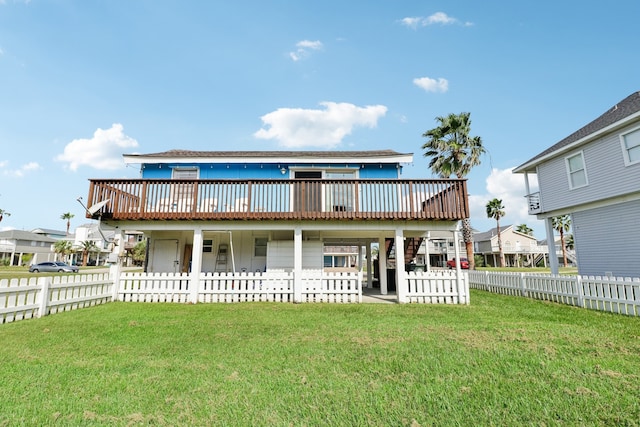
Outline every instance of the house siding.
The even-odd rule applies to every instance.
[[[557,210],[640,191],[640,164],[625,166],[623,154],[619,135],[637,127],[638,122],[622,129],[567,153],[540,165],[537,173],[543,211],[547,212]],[[570,189],[566,168],[565,158],[581,151],[583,152],[588,183],[585,187]],[[615,178],[612,178],[612,171],[615,171]]]
[[[574,213],[572,219],[576,249],[579,261],[578,269],[580,275],[593,275],[600,276],[610,273],[614,276],[621,277],[640,277],[640,229],[637,225],[638,213],[640,213],[640,201],[632,201]]]
[[[172,175],[172,170],[177,167],[184,168],[195,167],[199,169],[199,179],[206,179],[278,179],[289,178],[290,174],[289,169],[329,169],[334,170],[345,169],[358,170],[359,178],[368,179],[398,179],[398,169],[396,164],[312,164],[293,164],[275,163],[253,164],[231,164],[145,164],[142,169],[142,179],[170,179]],[[285,174],[280,170],[286,168]]]

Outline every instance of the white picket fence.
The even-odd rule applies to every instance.
[[[200,275],[199,288],[195,292],[198,302],[208,303],[219,302],[253,302],[257,301],[290,302],[294,301],[294,277],[292,272],[280,271],[271,271],[267,272],[219,273],[204,273]],[[121,273],[117,300],[131,302],[172,302],[185,303],[193,300],[190,284],[190,275],[186,273],[129,273]],[[321,270],[303,270],[302,277],[301,302],[353,303],[362,301],[362,274],[351,272],[325,272]]]
[[[640,316],[640,278],[624,278],[589,276],[567,276],[539,274],[478,271],[470,271],[469,276],[470,287],[495,293],[546,300],[591,309],[635,316]]]
[[[446,304],[469,304],[469,281],[467,272],[461,272],[460,282],[455,271],[434,271],[426,272],[408,272],[406,277],[408,284],[407,301],[411,303]]]
[[[113,281],[107,273],[35,277],[16,279],[0,279],[0,324],[72,310],[110,302],[112,298]]]
[[[190,286],[195,276],[185,273],[150,273],[120,272],[118,266],[112,266],[110,273],[79,274],[56,276],[43,276],[18,279],[0,280],[0,324],[117,301],[133,302],[214,303],[252,302],[256,301],[326,303],[362,303],[362,272],[326,272],[322,270],[304,270],[301,276],[301,287],[297,291],[294,286],[294,273],[282,271],[235,273],[204,273],[199,275],[195,290]],[[408,286],[403,303],[469,304],[469,282],[467,273],[461,273],[460,286],[455,272],[445,271],[433,272],[408,272],[406,278]]]

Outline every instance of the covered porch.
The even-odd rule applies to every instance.
[[[409,263],[408,242],[428,240],[432,234],[448,234],[458,241],[457,222],[447,221],[420,222],[412,221],[391,221],[331,222],[302,221],[294,223],[282,221],[227,222],[189,223],[189,230],[183,222],[159,222],[135,223],[148,239],[148,262],[143,273],[125,273],[120,285],[120,299],[127,301],[168,299],[183,302],[231,302],[254,301],[313,302],[364,302],[376,299],[404,303],[414,302],[431,303],[469,303],[467,274],[459,270],[448,271],[427,265],[426,271],[407,271],[404,266]],[[357,248],[344,251],[348,255],[349,264],[335,265],[336,248]],[[126,225],[118,221],[116,231],[121,234]],[[374,259],[379,267],[374,281]]]

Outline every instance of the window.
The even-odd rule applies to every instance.
[[[582,187],[588,185],[587,179],[586,170],[584,162],[583,152],[580,152],[572,156],[565,158],[567,167],[567,171],[569,179],[570,188],[572,189]]]
[[[620,136],[622,145],[622,150],[623,152],[625,165],[631,165],[640,162],[640,128],[627,133]]]
[[[203,239],[203,253],[211,253],[213,248],[213,240],[209,239],[205,239],[204,241]]]
[[[267,243],[268,239],[260,237],[261,238],[255,238],[254,243],[254,256],[257,257],[266,257],[267,253]]]

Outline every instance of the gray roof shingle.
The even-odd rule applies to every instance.
[[[517,171],[530,164],[534,164],[540,159],[571,144],[599,131],[640,111],[640,91],[633,93],[619,102],[603,114],[591,122],[545,150],[532,158],[515,169]]]

